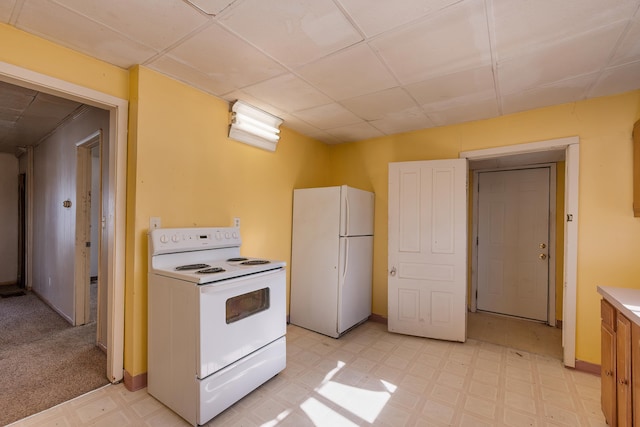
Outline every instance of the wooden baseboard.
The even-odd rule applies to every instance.
[[[601,365],[583,361],[579,360],[576,360],[575,365],[575,370],[588,373],[599,376],[601,375]]]
[[[124,382],[125,388],[129,391],[136,391],[145,388],[147,385],[147,373],[140,374],[134,377],[125,370],[124,373]]]

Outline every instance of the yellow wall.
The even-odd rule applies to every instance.
[[[640,288],[640,220],[632,216],[632,159],[631,132],[633,124],[640,116],[640,90],[624,94],[540,109],[492,119],[401,134],[332,147],[333,183],[344,182],[376,191],[375,223],[373,313],[387,316],[387,207],[388,194],[387,175],[389,162],[454,158],[464,151],[519,144],[576,135],[580,137],[579,245],[578,251],[577,320],[576,355],[581,360],[599,364],[599,296],[596,290],[597,285],[604,285]]]
[[[291,261],[292,196],[294,188],[327,185],[329,181],[329,146],[284,128],[276,152],[270,152],[228,139],[228,103],[143,67],[135,67],[131,73],[131,131],[129,148],[127,246],[125,365],[129,374],[136,375],[146,372],[147,234],[150,216],[161,217],[163,227],[207,226],[231,226],[234,217],[240,217],[243,242],[241,250],[244,254]]]

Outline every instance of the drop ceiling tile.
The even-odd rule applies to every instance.
[[[547,106],[561,104],[578,101],[584,98],[586,94],[585,87],[589,87],[595,80],[597,73],[592,74],[562,81],[518,93],[506,94],[502,99],[503,113],[509,114]]]
[[[295,112],[295,116],[315,127],[322,130],[332,129],[338,127],[350,125],[363,122],[364,121],[337,103],[332,103],[321,106]]]
[[[179,44],[168,52],[171,57],[207,75],[221,85],[234,88],[239,88],[256,83],[280,74],[286,71],[280,65],[244,41],[214,23],[202,31]],[[228,89],[223,92],[232,90]]]
[[[636,62],[625,65],[609,68],[604,71],[592,89],[589,95],[594,97],[610,95],[639,89],[640,64],[640,60]]]
[[[434,127],[433,121],[419,108],[412,108],[399,113],[388,114],[383,118],[371,121],[370,124],[386,135],[390,135],[405,132]]]
[[[620,42],[618,47],[611,61],[611,65],[619,65],[640,60],[640,17],[637,17],[630,22],[624,37]]]
[[[279,116],[279,117],[283,119],[284,121],[283,125],[288,128],[300,133],[304,135],[309,135],[314,134],[320,132],[324,132],[311,125],[302,120],[301,119],[290,114],[285,113]]]
[[[297,67],[361,41],[362,37],[346,18],[332,0],[282,0],[269,2],[262,0],[246,0],[221,14],[220,22],[231,30],[279,61],[289,67]]]
[[[368,121],[382,119],[387,115],[417,107],[416,103],[402,88],[393,88],[370,94],[359,96],[341,101],[341,104],[360,117]]]
[[[367,123],[364,122],[351,125],[344,126],[327,130],[326,132],[343,142],[350,142],[374,138],[384,136],[384,134],[374,127]]]
[[[594,72],[604,67],[624,27],[623,22],[586,33],[549,45],[545,49],[529,50],[524,54],[498,63],[498,72],[501,94],[507,94],[517,93],[540,86]]]
[[[487,119],[499,116],[498,105],[496,99],[487,99],[471,102],[448,109],[431,112],[427,114],[436,126],[443,126],[471,121]]]
[[[292,112],[330,103],[331,99],[298,77],[290,73],[287,73],[259,83],[243,88],[243,91],[257,98],[268,102],[283,110]]]
[[[6,0],[0,2],[0,22],[9,23],[16,0]]]
[[[480,0],[468,0],[457,4],[409,26],[384,34],[370,42],[384,59],[391,70],[404,85],[467,69],[475,68],[492,63],[484,2]]]
[[[271,104],[255,97],[242,90],[236,90],[231,92],[223,94],[221,97],[231,103],[237,100],[242,100],[242,101],[280,118],[284,119],[285,112]]]
[[[526,0],[493,0],[493,7],[495,30],[495,41],[499,60],[520,54],[532,48],[568,37],[619,21],[627,19],[634,14],[638,6],[638,0],[618,0],[607,2],[604,8],[601,0],[565,0],[561,1],[547,0],[532,1]]]
[[[367,44],[360,44],[341,51],[297,69],[296,73],[335,100],[340,100],[386,89],[397,85],[397,81]]]
[[[497,98],[494,84],[493,73],[491,65],[450,74],[405,86],[406,91],[419,103],[425,111],[445,110],[471,102]]]
[[[354,21],[368,38],[410,22],[437,11],[459,1],[460,0],[404,0],[399,8],[398,3],[392,2],[364,0],[338,0]]]
[[[154,55],[156,51],[149,47],[125,37],[119,33],[109,28],[50,1],[44,0],[25,0],[19,17],[16,23],[17,28],[37,35],[88,55],[127,69],[132,65],[142,63]]]
[[[109,0],[109,7],[104,7],[104,0],[54,0],[55,2],[104,25],[134,40],[158,50],[165,49],[199,27],[209,21],[209,18],[185,3],[172,0],[137,1],[125,0]],[[144,21],[140,21],[143,16]]]
[[[183,82],[211,94],[217,95],[231,91],[236,88],[230,81],[210,76],[203,72],[183,63],[177,59],[173,58],[168,55],[162,55],[146,65],[149,68]]]

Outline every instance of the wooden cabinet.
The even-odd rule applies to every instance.
[[[640,327],[622,314],[612,305],[604,299],[601,302],[601,399],[602,409],[607,423],[611,426],[640,426],[640,375],[632,375],[632,366],[640,366]]]
[[[632,426],[632,414],[631,367],[631,321],[618,312],[616,318],[616,325],[617,325],[615,338],[616,342],[616,373],[617,385],[616,392],[617,414],[617,426]]]
[[[633,208],[635,217],[640,217],[640,120],[635,123],[633,131],[633,178]]]
[[[632,402],[634,426],[640,426],[640,375],[636,373],[635,376],[632,371]],[[640,327],[637,323],[633,322],[631,332],[631,345],[632,361],[631,359],[632,366],[636,366],[636,372],[640,364]]]
[[[601,327],[601,405],[606,421],[609,426],[616,426],[616,420],[616,356],[615,337],[616,311],[613,306],[603,299],[601,302],[601,316],[602,320]]]

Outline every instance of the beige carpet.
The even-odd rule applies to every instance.
[[[0,425],[4,425],[51,407],[109,383],[106,377],[106,355],[95,346],[96,324],[92,323],[84,326],[72,327],[33,293],[28,292],[26,295],[0,299],[0,406]]]

